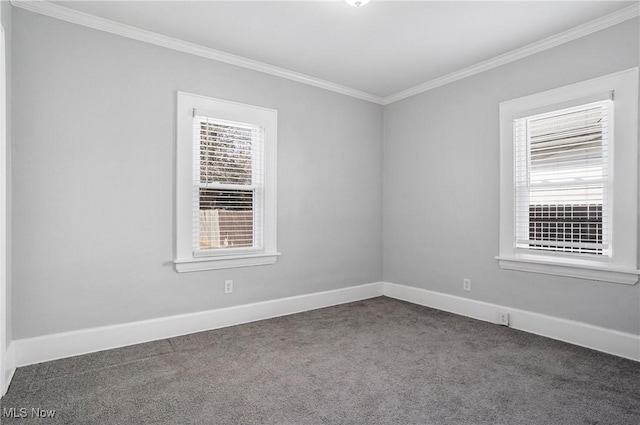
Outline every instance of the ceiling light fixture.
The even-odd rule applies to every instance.
[[[360,7],[366,5],[371,0],[344,0],[350,5],[356,7]]]

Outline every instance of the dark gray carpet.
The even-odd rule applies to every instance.
[[[640,425],[640,363],[487,323],[383,297],[274,319],[30,366],[18,369],[7,395],[2,400],[3,424],[313,424],[616,424]],[[32,408],[57,411],[53,420],[32,417]],[[25,409],[27,418],[11,419],[6,417],[12,407]]]

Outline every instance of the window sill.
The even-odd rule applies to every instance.
[[[545,274],[585,279],[599,281],[633,285],[638,281],[639,270],[634,269],[617,267],[602,263],[575,260],[570,262],[566,261],[560,261],[548,258],[535,258],[520,256],[495,256],[501,268],[505,269]]]
[[[175,268],[177,272],[190,272],[222,269],[268,265],[275,264],[280,253],[276,252],[272,253],[259,253],[228,256],[205,257],[185,259],[180,259],[174,260]]]

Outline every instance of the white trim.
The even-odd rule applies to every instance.
[[[11,0],[11,5],[33,12],[102,31],[170,49],[272,75],[345,95],[378,104],[382,104],[382,97],[349,87],[265,63],[185,41],[120,23],[68,8],[42,0]]]
[[[183,335],[287,315],[375,297],[382,296],[384,286],[381,282],[373,283],[327,291],[195,313],[186,314],[111,326],[98,327],[31,338],[14,340],[11,346],[15,348],[15,363],[17,367],[104,350]]]
[[[640,15],[640,6],[637,2],[630,6],[565,31],[503,54],[443,76],[383,98],[382,105],[387,105],[439,87],[492,69],[524,58],[591,34],[636,17]]]
[[[86,329],[30,338],[15,340],[10,344],[7,360],[10,366],[6,374],[9,378],[17,367],[131,345],[256,321],[382,296],[393,298],[497,324],[497,312],[509,312],[509,327],[630,359],[640,361],[640,336],[574,321],[417,288],[385,282],[377,282],[368,284],[256,303],[117,325]]]
[[[509,326],[516,329],[622,357],[640,362],[640,335],[623,332],[584,323],[494,304],[427,290],[415,287],[384,282],[384,295],[393,298],[497,324],[497,312],[509,312]]]
[[[582,264],[578,263],[574,264],[565,262],[553,261],[547,257],[545,260],[533,258],[509,257],[496,256],[495,258],[499,261],[499,266],[504,269],[529,272],[552,275],[578,278],[583,279],[633,285],[637,282],[640,274],[640,270],[611,267],[606,263],[599,266],[588,263]]]
[[[2,376],[5,381],[5,385],[2,389],[2,395],[6,394],[17,367],[15,363],[15,344],[11,343],[10,342],[5,353],[5,368],[2,372]]]
[[[640,7],[637,3],[620,10],[568,30],[449,74],[388,96],[383,97],[300,73],[177,39],[67,8],[44,0],[11,0],[12,5],[26,10],[69,22],[178,51],[261,72],[342,94],[381,105],[387,105],[433,89],[538,53],[596,32],[633,18],[640,16]]]
[[[247,267],[275,264],[280,253],[266,254],[258,253],[260,254],[252,254],[233,256],[206,257],[180,260],[174,260],[175,268],[177,272],[190,272],[210,270],[226,269],[230,268]]]

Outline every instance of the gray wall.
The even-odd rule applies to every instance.
[[[14,8],[13,59],[13,339],[199,311],[334,289],[377,281],[382,278],[382,107],[353,98],[78,26]],[[279,113],[278,178],[278,245],[282,255],[276,265],[230,270],[177,274],[172,267],[173,247],[175,94],[178,90],[276,109]],[[234,279],[234,294],[223,296],[223,279]]]
[[[501,270],[494,258],[499,248],[499,102],[637,66],[640,52],[638,18],[574,41],[385,107],[384,151],[384,280],[579,321],[636,334],[640,333],[640,284],[632,286]],[[462,283],[464,277],[472,278],[472,292],[463,292]]]
[[[628,286],[500,270],[494,257],[498,252],[498,189],[499,177],[498,102],[639,65],[638,20],[629,21],[584,38],[385,107],[379,106],[278,78],[157,47],[14,9],[13,14],[13,157],[12,250],[13,260],[12,311],[13,339],[225,307],[384,280],[576,320],[640,334],[640,285]],[[278,241],[283,254],[275,266],[182,274],[173,271],[174,134],[176,89],[279,110]],[[223,279],[235,279],[234,295],[223,296]],[[472,278],[472,292],[462,292],[462,278]]]
[[[11,221],[11,139],[12,127],[11,123],[12,111],[11,105],[12,81],[12,7],[9,1],[0,2],[2,27],[5,33],[5,49],[6,105],[7,109],[6,114],[6,133],[7,153],[6,158],[1,159],[5,162],[7,176],[6,174],[7,196],[7,229],[6,227],[7,237],[6,243],[7,249],[7,271],[6,305],[0,306],[0,308],[6,308],[6,332],[5,336],[8,344],[12,339],[12,316],[11,291],[11,256],[12,258],[11,239],[12,230]]]

